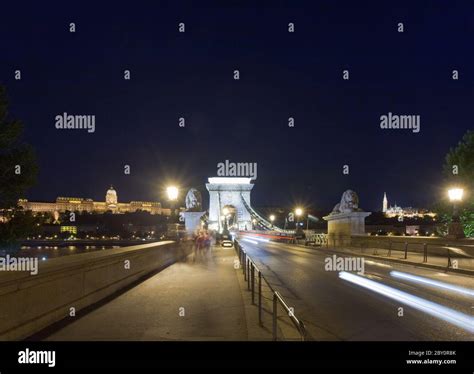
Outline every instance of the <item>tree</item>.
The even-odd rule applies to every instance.
[[[444,171],[448,184],[458,185],[464,188],[465,192],[465,197],[460,210],[460,220],[463,226],[466,237],[474,237],[474,131],[469,129],[455,148],[451,148],[445,158]],[[446,226],[452,219],[452,210],[450,204],[446,201],[438,205],[438,213],[442,221]]]
[[[33,220],[26,214],[19,211],[17,204],[18,199],[24,197],[25,191],[35,183],[38,169],[34,152],[30,146],[22,141],[23,125],[19,120],[13,119],[9,116],[8,107],[9,105],[5,87],[0,86],[0,211],[3,217],[0,230],[0,246],[6,246],[11,247],[11,243],[20,238],[28,231]],[[26,219],[18,219],[21,217]]]
[[[473,187],[474,189],[474,131],[470,130],[469,129],[455,148],[451,148],[445,159],[444,171],[449,180],[464,186],[474,196]]]

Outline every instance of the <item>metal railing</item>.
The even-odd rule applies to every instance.
[[[258,315],[259,325],[263,327],[263,320],[262,313],[263,309],[262,302],[262,285],[264,281],[272,293],[272,336],[274,341],[276,341],[278,337],[278,303],[282,306],[290,320],[297,330],[300,335],[301,340],[303,341],[307,338],[306,329],[304,323],[295,316],[293,308],[289,307],[279,292],[275,290],[264,276],[261,271],[255,263],[235,239],[234,244],[236,252],[243,270],[244,279],[247,283],[247,287],[251,294],[252,305],[255,305],[255,297],[258,296]],[[256,285],[259,288],[257,293],[255,289]],[[256,277],[258,278],[258,282],[256,281]]]
[[[429,254],[433,257],[446,256],[447,261],[446,266],[447,269],[453,268],[453,263],[452,258],[456,256],[460,258],[473,258],[470,256],[460,255],[459,253],[462,247],[470,247],[467,245],[457,243],[455,248],[453,244],[443,243],[432,243],[421,241],[412,242],[398,239],[393,240],[388,237],[384,237],[379,239],[372,237],[367,237],[365,240],[360,237],[353,238],[352,236],[334,236],[326,234],[317,234],[318,240],[315,244],[329,248],[346,247],[350,249],[360,248],[361,253],[364,253],[364,249],[373,249],[373,255],[379,255],[379,250],[387,250],[386,257],[392,257],[392,251],[399,251],[403,253],[403,259],[409,259],[409,253],[416,254],[422,254],[423,258],[422,262],[427,263]],[[399,245],[400,249],[393,248]],[[428,248],[434,248],[430,251]]]
[[[328,244],[328,235],[323,233],[313,233],[309,235],[308,235],[305,241],[306,246],[307,245],[311,243],[316,244],[314,245],[327,246]]]

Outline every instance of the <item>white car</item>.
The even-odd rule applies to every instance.
[[[233,242],[230,236],[228,235],[223,235],[222,239],[221,240],[221,246],[224,247],[229,248],[233,247]]]

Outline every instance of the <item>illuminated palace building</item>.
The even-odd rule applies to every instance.
[[[108,212],[117,213],[124,213],[140,211],[146,211],[152,214],[159,214],[170,215],[170,209],[163,209],[160,202],[131,201],[130,203],[119,203],[116,190],[112,187],[107,190],[104,202],[98,202],[91,199],[72,197],[58,197],[55,202],[51,203],[45,202],[32,202],[25,199],[20,199],[17,204],[25,210],[30,210],[36,213],[75,211],[81,212],[102,213]]]

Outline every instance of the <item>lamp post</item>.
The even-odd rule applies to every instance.
[[[179,193],[179,189],[175,186],[168,186],[166,190],[171,207],[171,211],[170,218],[173,219],[175,218],[175,204],[177,200]],[[179,242],[179,240],[178,225],[180,224],[176,223],[176,236]]]
[[[462,201],[463,195],[464,192],[462,188],[455,187],[449,189],[448,192],[449,199],[453,206],[453,215],[452,220],[448,227],[448,238],[459,239],[465,237],[464,233],[463,228],[460,221],[458,209],[458,203]]]
[[[269,216],[271,223],[272,227],[272,229],[274,224],[273,223],[275,219],[275,217],[272,213],[272,215],[270,215],[270,218]]]
[[[223,232],[224,234],[228,234],[228,225],[229,209],[226,207],[224,207],[222,211],[223,215],[223,216],[220,217],[224,220],[224,225]]]
[[[296,221],[296,225],[298,228],[299,221],[299,217],[303,214],[303,210],[301,208],[297,208],[295,209]]]
[[[303,210],[301,208],[297,208],[295,209],[296,221],[295,238],[296,241],[300,236],[301,238],[300,232],[301,234],[301,229],[299,226],[299,219],[302,214],[303,214]]]

